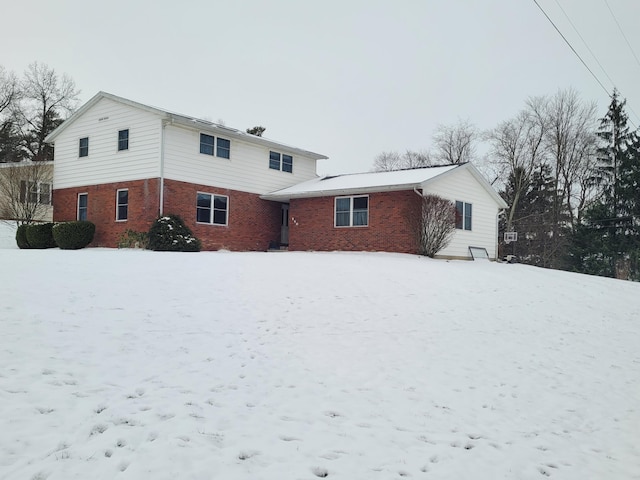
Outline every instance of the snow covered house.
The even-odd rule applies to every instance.
[[[271,242],[280,242],[286,234],[286,204],[260,199],[261,195],[311,179],[316,177],[316,160],[328,158],[323,155],[269,140],[218,124],[161,110],[100,91],[46,138],[54,144],[54,221],[88,219],[97,225],[93,245],[114,247],[125,230],[147,231],[158,214],[178,213],[201,241],[204,249],[265,250]]]
[[[440,254],[448,258],[469,258],[469,246],[485,248],[493,259],[497,250],[497,213],[507,206],[472,164],[434,167],[394,172],[370,173],[318,178],[315,164],[326,156],[249,134],[232,128],[155,108],[106,93],[100,92],[46,138],[55,145],[53,187],[54,221],[88,219],[96,224],[95,246],[115,247],[125,230],[146,231],[159,214],[178,213],[202,242],[204,249],[265,250],[271,245],[288,245],[290,250],[360,250],[416,253],[418,242],[409,217],[420,205],[420,195],[430,193],[455,201],[461,214],[459,227],[450,246]]]
[[[456,230],[450,244],[437,255],[442,258],[471,258],[469,247],[484,248],[491,259],[497,258],[497,237],[498,215],[507,205],[471,163],[456,165],[447,165],[389,172],[378,172],[333,176],[313,179],[263,196],[263,198],[289,204],[289,250],[360,250],[414,253],[419,249],[414,220],[421,205],[421,195],[434,194],[454,202],[458,211]]]

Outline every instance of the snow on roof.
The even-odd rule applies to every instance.
[[[320,177],[262,196],[268,199],[280,199],[330,195],[343,192],[355,192],[404,190],[418,187],[429,180],[463,165],[447,165],[385,172],[372,172]]]

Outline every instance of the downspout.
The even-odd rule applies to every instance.
[[[168,122],[164,118],[161,122],[161,134],[160,157],[160,173],[159,212],[159,216],[163,216],[164,196],[164,164],[165,142],[165,128]]]
[[[495,238],[496,239],[495,244],[495,262],[499,261],[499,242],[500,244],[499,237],[499,217],[504,213],[506,209],[498,209],[498,211],[496,215],[496,220],[495,227],[496,231]]]

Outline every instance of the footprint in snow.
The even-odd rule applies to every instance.
[[[327,469],[320,467],[313,467],[311,470],[314,475],[320,478],[324,478],[329,476]]]

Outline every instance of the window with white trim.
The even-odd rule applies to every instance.
[[[88,214],[88,195],[89,194],[85,193],[78,194],[77,207],[77,220],[82,221],[87,220]]]
[[[197,223],[204,223],[216,225],[228,225],[228,206],[229,202],[227,196],[211,194],[202,192],[197,192],[197,206],[196,219]]]
[[[116,221],[126,221],[128,218],[128,189],[118,189],[116,193]]]
[[[363,196],[335,197],[335,213],[334,217],[335,227],[357,227],[368,226],[368,213],[369,207],[368,203],[369,197],[365,195]]]
[[[20,183],[19,199],[21,203],[25,203],[47,205],[51,205],[52,201],[51,190],[51,183],[27,181],[23,180]]]
[[[200,135],[200,153],[203,154],[214,156],[214,152],[217,157],[229,159],[230,157],[230,140],[202,133]]]
[[[118,151],[128,150],[129,148],[129,129],[123,129],[125,130],[120,130],[118,133]]]
[[[456,211],[456,229],[461,229],[471,231],[472,229],[472,204],[461,201],[455,201]]]
[[[284,172],[292,173],[293,169],[293,158],[291,155],[283,154],[274,151],[270,151],[269,160],[269,169],[280,170]]]
[[[79,157],[84,157],[88,156],[89,152],[89,139],[88,137],[84,137],[79,139]]]

